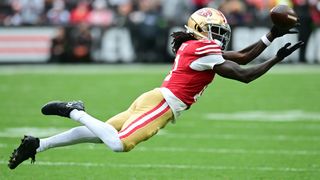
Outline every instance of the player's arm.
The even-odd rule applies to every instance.
[[[279,29],[275,26],[273,26],[269,33],[264,36],[258,41],[239,51],[227,51],[223,52],[223,57],[228,60],[233,61],[239,64],[243,65],[247,64],[253,60],[258,56],[270,45],[273,40],[286,34],[291,34],[298,33],[297,31],[291,30],[285,30]]]
[[[233,61],[239,64],[244,65],[249,63],[250,62],[262,53],[268,46],[269,45],[265,44],[262,40],[260,40],[239,51],[227,51],[223,52],[223,58],[228,60]],[[268,38],[268,42],[272,42],[274,38],[272,36],[270,32],[263,38]]]
[[[277,63],[281,61],[286,57],[299,48],[304,44],[301,41],[290,47],[291,43],[288,43],[277,52],[276,56],[260,64],[254,65],[251,67],[247,68],[243,68],[238,64],[232,61],[226,60],[224,63],[214,66],[214,71],[218,74],[223,77],[240,81],[246,83],[248,83],[256,79],[265,73],[272,67]]]

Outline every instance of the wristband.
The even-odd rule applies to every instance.
[[[267,37],[265,36],[267,35],[265,35],[261,37],[261,41],[267,46],[269,46],[271,43]]]

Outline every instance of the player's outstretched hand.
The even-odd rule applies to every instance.
[[[292,53],[299,48],[304,45],[304,42],[302,41],[300,41],[298,42],[292,46],[291,47],[291,43],[284,44],[286,45],[284,46],[278,50],[277,54],[275,55],[280,59],[278,60],[283,60],[284,58],[288,56]]]
[[[299,31],[295,29],[298,28],[300,25],[300,23],[296,23],[294,27],[290,29],[282,29],[274,25],[271,29],[270,31],[272,35],[273,38],[277,38],[282,36],[286,34],[297,34],[298,32]]]

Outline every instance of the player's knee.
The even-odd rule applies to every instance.
[[[123,148],[113,148],[112,151],[115,152],[124,152]]]
[[[121,152],[128,152],[132,150],[133,148],[134,150],[134,148],[136,144],[136,143],[128,141],[124,141],[123,144],[123,151]]]
[[[123,142],[119,139],[112,141],[110,141],[107,145],[112,151],[117,152],[123,152],[124,150],[124,146]]]
[[[113,146],[112,151],[117,152],[124,152],[124,148],[119,146],[120,147],[114,147]]]

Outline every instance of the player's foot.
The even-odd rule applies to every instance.
[[[46,104],[42,107],[41,112],[45,115],[56,115],[66,117],[70,117],[70,112],[75,109],[79,110],[84,111],[84,105],[82,101],[73,101],[67,102],[57,101],[53,101]]]
[[[19,147],[13,151],[12,156],[11,156],[9,161],[8,166],[10,169],[14,169],[20,164],[24,161],[30,158],[32,159],[30,163],[34,163],[35,162],[35,158],[36,150],[39,146],[39,139],[31,136],[24,136],[24,137],[21,141],[21,143]]]

